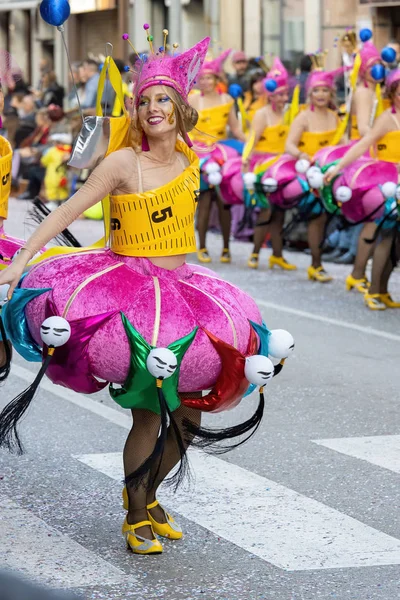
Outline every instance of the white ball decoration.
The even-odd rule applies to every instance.
[[[276,179],[272,177],[268,177],[262,180],[262,186],[265,193],[273,193],[277,191],[278,187],[278,183]]]
[[[324,180],[323,179],[323,175],[321,171],[318,167],[309,167],[311,168],[307,170],[306,175],[309,184],[312,189],[319,189],[323,187]]]
[[[176,355],[168,348],[161,347],[152,349],[149,354],[146,361],[146,365],[148,372],[157,379],[166,379],[172,376],[175,372],[178,366]]]
[[[336,166],[335,165],[331,165],[327,170],[326,173],[328,173],[328,174],[332,172],[336,169]]]
[[[340,202],[344,203],[348,201],[352,198],[352,189],[347,186],[339,186],[334,193],[335,199]]]
[[[269,355],[281,360],[287,358],[294,352],[295,344],[293,336],[286,330],[278,329],[276,330],[272,330],[268,342],[268,349]]]
[[[221,169],[220,165],[214,161],[208,161],[203,167],[203,169],[208,175],[212,173],[216,173],[220,171]]]
[[[254,185],[256,181],[256,177],[255,173],[251,172],[248,172],[243,174],[243,180],[245,188],[249,190],[253,190],[254,189]]]
[[[274,376],[274,366],[270,359],[262,355],[252,355],[254,356],[247,357],[245,361],[245,377],[250,383],[261,387],[267,384]]]
[[[300,159],[296,161],[295,165],[295,169],[297,173],[301,174],[305,174],[312,164],[306,159]]]
[[[6,303],[8,299],[7,297],[8,291],[10,286],[7,284],[4,284],[0,285],[0,307],[1,307]]]
[[[208,183],[211,185],[215,186],[220,185],[220,184],[222,180],[222,175],[220,171],[216,172],[213,172],[208,175]]]
[[[395,197],[397,201],[400,201],[400,188],[399,184],[396,188]]]
[[[40,335],[42,340],[47,346],[51,346],[56,348],[62,346],[67,343],[71,335],[71,327],[67,320],[59,316],[53,316],[46,319],[42,324],[40,328]]]
[[[382,194],[383,194],[386,199],[393,197],[395,197],[397,190],[397,185],[393,182],[385,182],[381,187]]]

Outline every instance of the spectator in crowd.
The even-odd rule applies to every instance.
[[[250,76],[249,61],[245,53],[241,51],[235,51],[232,56],[232,64],[234,69],[234,73],[228,75],[228,85],[235,84],[239,84],[244,92],[248,91],[250,83]]]
[[[57,81],[56,75],[54,71],[49,71],[43,75],[42,82],[42,87],[41,91],[35,91],[35,95],[37,99],[37,103],[38,107],[48,107],[51,103],[62,107],[64,99],[64,89]]]
[[[36,109],[34,96],[31,94],[27,94],[21,97],[21,94],[14,94],[10,105],[17,110],[18,118],[19,120],[17,128],[15,132],[14,141],[15,148],[19,148],[22,141],[34,131],[36,126]]]
[[[80,80],[84,87],[84,90],[81,105],[83,109],[90,109],[96,107],[97,91],[98,84],[100,75],[99,70],[99,65],[92,59],[86,59],[82,64],[80,71]]]
[[[75,87],[78,93],[79,99],[82,102],[83,99],[84,87],[80,77],[81,70],[82,64],[79,62],[75,62],[71,64],[72,70],[72,77],[70,72],[69,75],[70,91],[66,98],[65,107],[67,111],[72,111],[78,107],[78,102]]]
[[[312,69],[312,63],[311,59],[309,55],[305,55],[301,58],[300,65],[300,72],[298,76],[298,81],[300,85],[300,96],[299,100],[300,104],[305,104],[307,100],[306,83],[308,77]]]

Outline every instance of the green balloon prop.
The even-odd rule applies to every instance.
[[[322,200],[324,207],[329,214],[337,214],[340,210],[335,199],[333,195],[333,185],[338,176],[336,176],[328,185],[324,185],[320,192],[320,196]],[[321,166],[321,171],[324,175],[332,166],[336,166],[339,162],[338,160],[322,167]]]
[[[110,383],[109,391],[112,398],[122,407],[128,409],[146,409],[160,415],[160,404],[157,392],[156,379],[147,369],[146,362],[149,354],[154,347],[148,344],[123,313],[120,314],[131,349],[131,354],[129,374],[122,388],[115,389]],[[163,381],[162,388],[166,401],[171,412],[177,409],[181,404],[178,392],[178,387],[180,367],[183,357],[193,341],[197,332],[198,326],[192,332],[166,347],[173,352],[177,358],[178,366],[173,375]]]

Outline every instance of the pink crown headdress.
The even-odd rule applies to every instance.
[[[274,80],[277,84],[277,86],[273,92],[267,92],[269,96],[277,93],[281,91],[289,86],[289,76],[287,71],[279,57],[274,57],[274,59],[270,71],[266,74],[266,79],[270,79]]]
[[[311,72],[307,79],[306,85],[307,91],[317,87],[327,87],[331,89],[335,89],[335,82],[336,78],[344,72],[347,68],[341,67],[331,71],[315,71]]]
[[[221,53],[218,57],[211,60],[205,60],[199,74],[204,74],[209,73],[218,76],[222,75],[223,71],[223,65],[227,59],[231,52],[231,49],[227,49]]]
[[[205,59],[210,39],[206,38],[199,42],[190,49],[179,54],[174,54],[179,44],[173,44],[173,52],[171,56],[167,51],[167,42],[168,30],[163,30],[164,40],[164,45],[155,52],[153,44],[154,39],[150,32],[150,26],[145,23],[144,27],[150,47],[150,55],[139,55],[130,40],[128,34],[122,35],[123,39],[127,40],[138,57],[134,69],[134,93],[136,106],[141,95],[147,88],[156,85],[164,85],[172,88],[180,94],[186,102],[188,95],[193,86]]]
[[[365,76],[369,68],[381,61],[381,57],[377,48],[370,40],[364,43],[363,47],[360,51],[361,63],[359,72],[361,77]]]

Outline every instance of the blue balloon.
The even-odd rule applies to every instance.
[[[372,38],[373,34],[371,30],[367,28],[365,28],[361,30],[359,35],[360,39],[362,42],[366,42],[370,40]]]
[[[267,79],[265,82],[265,87],[268,92],[273,93],[277,89],[278,85],[275,79]]]
[[[242,87],[238,84],[233,83],[233,84],[230,85],[228,91],[229,95],[233,98],[236,99],[243,95],[243,91]]]
[[[70,14],[70,5],[68,0],[43,0],[40,5],[40,13],[43,20],[50,25],[58,27],[62,25],[69,18]]]
[[[395,62],[396,58],[396,52],[393,48],[389,47],[384,47],[381,53],[381,57],[383,61],[390,64]]]
[[[375,64],[371,69],[371,74],[372,78],[376,81],[380,81],[384,79],[385,77],[385,69],[383,65],[381,64]]]

